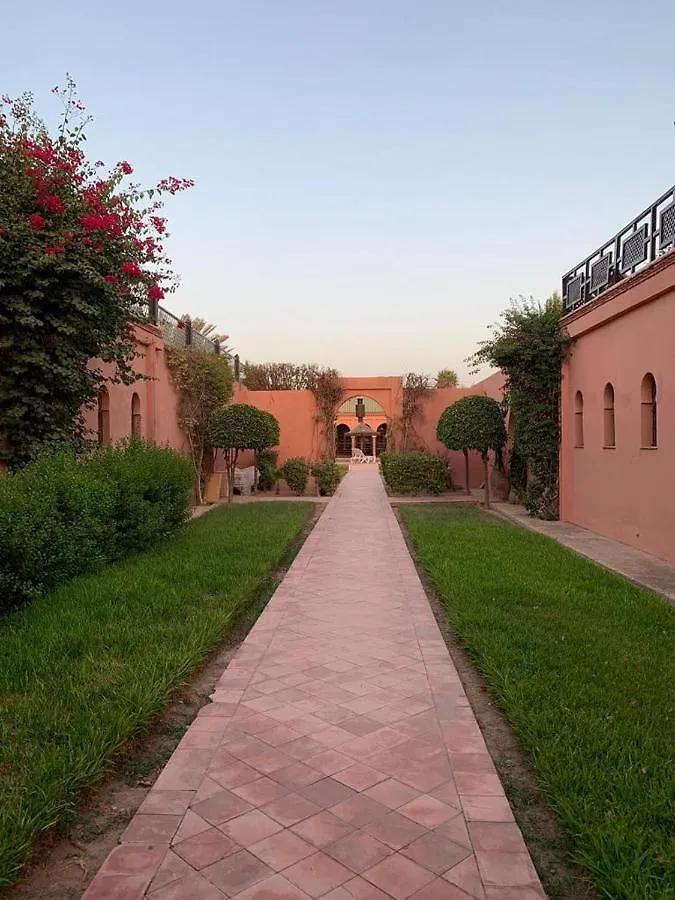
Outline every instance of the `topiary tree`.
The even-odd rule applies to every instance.
[[[207,436],[212,446],[223,450],[228,480],[228,502],[231,502],[234,488],[234,474],[239,452],[243,450],[252,450],[258,453],[264,449],[275,446],[279,443],[279,423],[272,414],[247,404],[232,404],[220,408],[214,412],[207,432]]]
[[[507,436],[500,404],[490,397],[479,395],[471,395],[460,399],[446,409],[439,420],[437,427],[437,438],[449,449],[463,451],[465,459],[466,492],[470,494],[468,451],[475,450],[480,453],[484,466],[485,507],[490,507],[488,468],[488,455],[490,450],[500,452],[506,442]]]

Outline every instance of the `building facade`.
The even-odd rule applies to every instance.
[[[563,297],[568,312],[562,323],[573,340],[570,358],[562,365],[562,439],[560,460],[561,518],[675,563],[675,261],[675,194],[672,190],[635,221],[563,281]]]

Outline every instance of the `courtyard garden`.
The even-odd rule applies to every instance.
[[[254,598],[272,591],[274,569],[288,559],[291,548],[312,515],[313,504],[280,503],[271,505],[221,507],[188,524],[149,550],[70,581],[0,621],[0,886],[12,882],[30,855],[33,841],[43,830],[70,818],[81,790],[104,776],[107,765],[127,740],[147,726],[177,688],[227,635]]]
[[[510,526],[471,506],[443,505],[402,507],[400,514],[423,565],[446,608],[450,625],[477,665],[532,762],[538,778],[572,840],[577,860],[590,871],[600,894],[608,898],[666,898],[675,896],[673,825],[674,818],[672,752],[675,736],[672,689],[674,670],[673,610],[659,597],[637,587],[560,547],[550,539]]]

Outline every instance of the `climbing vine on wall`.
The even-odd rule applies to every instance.
[[[317,408],[317,418],[323,430],[326,450],[325,454],[327,459],[335,460],[335,418],[339,405],[344,400],[345,393],[340,374],[337,370],[330,368],[323,368],[315,372],[310,383],[310,389],[314,395]]]
[[[570,339],[560,325],[562,306],[559,295],[554,294],[543,303],[521,298],[502,313],[501,322],[493,327],[492,336],[481,344],[471,360],[477,366],[487,365],[501,369],[506,379],[505,396],[515,424],[512,461],[517,460],[516,470],[511,475],[520,477],[524,483],[526,507],[531,515],[545,519],[557,519],[559,514],[558,464],[560,437],[560,399],[561,365],[569,352]]]

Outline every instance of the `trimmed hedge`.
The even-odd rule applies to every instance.
[[[334,494],[340,482],[346,473],[348,469],[347,465],[342,465],[332,461],[323,461],[312,466],[312,474],[316,479],[320,496],[330,496]]]
[[[106,562],[118,560],[132,552],[147,548],[185,521],[189,512],[193,473],[189,461],[169,450],[134,440],[113,448],[105,448],[82,462],[66,451],[46,456],[18,471],[0,478],[0,612],[19,606]]]
[[[288,458],[280,470],[280,475],[286,482],[290,490],[299,496],[303,495],[306,489],[310,472],[310,465],[302,458],[300,457]]]
[[[424,451],[413,451],[411,452],[385,452],[380,457],[381,471],[387,487],[395,494],[419,494],[424,493],[438,495],[448,488],[448,481],[447,462],[441,457]]]

